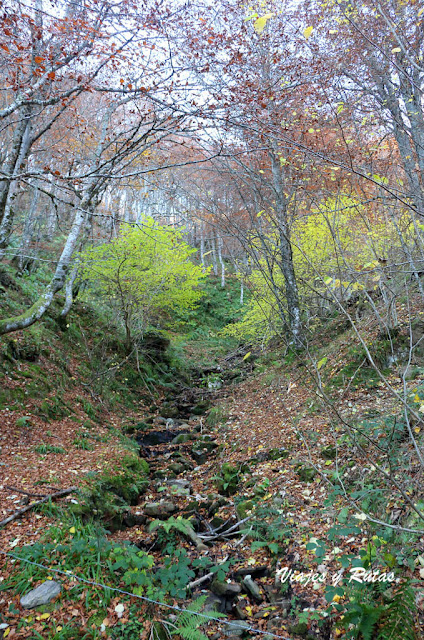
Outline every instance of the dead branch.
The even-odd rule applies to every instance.
[[[5,489],[9,490],[10,491],[22,494],[27,496],[32,497],[42,498],[47,497],[47,494],[41,494],[28,492],[24,490],[16,488],[11,486],[5,485]]]
[[[67,495],[77,490],[77,487],[71,487],[46,496],[40,500],[36,501],[17,511],[12,514],[5,519],[0,522],[0,527],[2,527],[18,518],[33,508],[48,501],[48,500],[53,499],[59,498]]]

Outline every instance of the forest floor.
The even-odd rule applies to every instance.
[[[329,610],[323,593],[341,569],[338,559],[343,553],[355,555],[369,543],[371,534],[366,522],[356,513],[359,533],[341,536],[320,559],[307,545],[324,537],[335,524],[345,521],[339,515],[345,503],[337,497],[329,501],[331,471],[348,468],[352,478],[371,478],[374,470],[371,458],[359,457],[347,443],[334,447],[342,434],[344,418],[367,416],[374,411],[389,417],[394,411],[393,398],[381,381],[371,387],[347,385],[338,395],[340,421],[318,403],[309,383],[310,376],[299,359],[287,365],[251,366],[246,379],[218,390],[209,415],[168,422],[142,405],[127,413],[99,411],[100,418],[86,430],[80,430],[86,419],[85,405],[94,399],[77,385],[63,396],[63,403],[72,407],[72,416],[47,420],[36,412],[40,399],[29,399],[24,411],[0,410],[1,431],[0,494],[0,521],[31,502],[62,489],[87,486],[93,474],[119,462],[128,452],[128,439],[121,427],[150,419],[150,428],[165,432],[175,428],[190,434],[186,442],[168,442],[142,449],[152,472],[147,490],[131,508],[136,525],[115,530],[107,537],[115,543],[132,542],[153,555],[157,565],[161,567],[163,550],[155,543],[158,533],[148,528],[154,517],[145,516],[145,504],[172,503],[172,514],[195,519],[197,533],[212,537],[206,549],[179,535],[176,547],[185,550],[189,561],[208,558],[215,567],[224,562],[227,580],[236,585],[247,572],[254,578],[257,594],[244,587],[236,595],[220,594],[220,607],[227,610],[230,620],[245,620],[253,635],[283,638],[309,637],[327,639],[341,637],[343,624],[318,625],[313,612]],[[53,632],[71,623],[88,632],[96,626],[99,638],[128,620],[128,606],[123,615],[117,606],[121,601],[119,593],[110,602],[103,620],[93,622],[93,611],[87,608],[88,585],[76,601],[62,595],[56,607],[31,616],[21,608],[19,594],[11,588],[0,592],[0,622],[4,619],[3,637],[36,638],[61,638]],[[48,510],[33,509],[0,529],[2,583],[17,573],[15,563],[3,555],[39,541],[56,520]],[[325,364],[333,378],[346,363],[349,335],[334,343],[331,362]],[[256,545],[247,530],[254,513],[264,518],[272,512],[278,520],[278,530],[257,529]],[[199,462],[193,461],[192,449],[209,439],[218,445]],[[18,386],[24,390],[31,379],[25,376],[25,366],[20,366],[18,375],[12,375],[4,382],[11,388]],[[224,623],[209,623],[207,634],[217,639],[231,636]],[[280,585],[278,570],[292,570],[299,579],[288,581],[285,594]],[[209,578],[194,586],[191,598],[202,593],[211,596]],[[396,502],[387,501],[386,517],[396,523]],[[74,504],[77,494],[71,494],[59,500],[63,510]],[[416,595],[421,621],[424,613],[424,590]],[[143,634],[130,637],[152,637],[152,622],[146,622]],[[183,462],[184,468],[168,474],[171,462]],[[226,478],[228,486],[222,485],[222,464],[230,465]],[[61,578],[65,595],[71,589],[72,579]],[[209,570],[200,568],[195,574],[195,581],[205,576]],[[149,617],[146,602],[139,607],[139,615]],[[405,577],[419,577],[418,573],[405,566]],[[401,388],[401,379],[394,371],[391,382]],[[180,605],[185,601],[175,597],[171,601]],[[150,619],[161,618],[158,610]],[[240,629],[234,629],[234,636],[241,636]],[[422,381],[411,381],[411,389]],[[76,532],[69,528],[69,539]],[[236,527],[227,536],[224,531]]]

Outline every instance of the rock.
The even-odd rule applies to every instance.
[[[285,619],[283,618],[278,616],[270,619],[267,624],[267,630],[271,632],[277,632],[283,629],[285,629]]]
[[[167,403],[163,403],[163,404],[161,408],[162,416],[165,418],[177,418],[179,414],[179,412],[175,405],[172,403]]]
[[[241,589],[240,585],[235,583],[228,583],[224,581],[220,581],[215,578],[212,583],[210,588],[213,593],[218,596],[223,597],[230,598],[234,598],[240,593]]]
[[[43,583],[20,598],[20,603],[23,608],[28,609],[47,604],[61,592],[61,585],[57,582],[52,580],[48,580]]]
[[[155,503],[146,503],[144,506],[144,511],[145,515],[161,519],[166,519],[178,510],[175,504],[169,501],[162,501]]]
[[[224,630],[224,635],[227,637],[234,637],[238,638],[241,637],[248,632],[250,628],[250,624],[244,621],[232,621],[226,624]]]
[[[337,452],[337,448],[334,446],[329,445],[324,447],[321,450],[321,455],[324,459],[329,460],[333,460],[336,458]]]
[[[196,416],[200,415],[204,415],[206,412],[210,407],[211,406],[209,401],[204,400],[197,403],[191,410],[192,414]]]
[[[242,582],[243,586],[248,594],[258,603],[261,603],[263,600],[259,586],[255,583],[251,577],[251,574],[244,577]]]
[[[211,494],[208,496],[208,500],[210,500],[211,496],[215,495],[217,497],[209,504],[211,505],[207,506],[208,510],[208,515],[209,517],[213,517],[221,507],[225,506],[229,504],[228,500],[222,496],[218,494]]]
[[[262,577],[270,575],[270,568],[266,565],[262,565],[255,567],[249,567],[237,569],[233,574],[236,577],[240,577],[249,575],[252,577]]]
[[[316,476],[317,472],[313,467],[306,467],[301,463],[296,466],[296,472],[299,477],[301,481],[309,482],[313,481],[314,477]]]
[[[249,514],[248,512],[251,512],[254,506],[254,504],[252,500],[245,500],[247,501],[240,502],[236,507],[236,512],[239,519],[242,520],[246,518]]]
[[[183,444],[192,440],[193,439],[191,434],[187,433],[181,433],[176,436],[175,436],[171,442],[173,444]]]
[[[191,485],[189,481],[188,480],[180,479],[169,479],[165,481],[165,485],[166,484],[172,487],[177,487],[187,489],[189,494],[191,493]]]
[[[215,612],[217,611],[223,613],[225,610],[225,600],[213,593],[210,593],[207,597],[203,609],[204,612]]]
[[[177,475],[178,475],[184,472],[185,468],[185,467],[182,463],[174,462],[175,463],[171,463],[168,468]]]
[[[234,613],[238,620],[246,620],[247,616],[242,607],[238,605],[237,604],[234,608]]]

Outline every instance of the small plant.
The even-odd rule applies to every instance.
[[[15,423],[16,427],[21,428],[28,428],[32,426],[31,423],[31,417],[29,416],[23,416],[19,418],[18,418]]]
[[[43,443],[34,448],[37,453],[45,455],[50,453],[61,454],[66,454],[66,450],[62,447]]]
[[[185,640],[208,640],[206,635],[200,631],[199,627],[207,622],[209,618],[225,617],[223,614],[215,612],[208,613],[206,612],[202,612],[207,597],[206,595],[202,595],[187,606],[186,610],[180,613],[176,621],[169,630],[171,636],[179,636]],[[202,615],[195,615],[199,613]]]
[[[237,491],[238,485],[240,480],[241,468],[236,467],[229,463],[224,463],[221,467],[220,474],[214,477],[216,486],[219,493],[227,496],[234,495]]]
[[[83,437],[79,437],[74,439],[72,444],[78,449],[90,451],[94,448],[87,438]]]

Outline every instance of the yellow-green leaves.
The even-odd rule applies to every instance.
[[[313,27],[311,26],[309,26],[304,29],[303,34],[306,40],[308,40],[312,33],[313,29]]]
[[[261,34],[263,31],[269,19],[273,17],[274,15],[273,13],[269,13],[256,19],[253,25],[256,32],[256,33]]]

